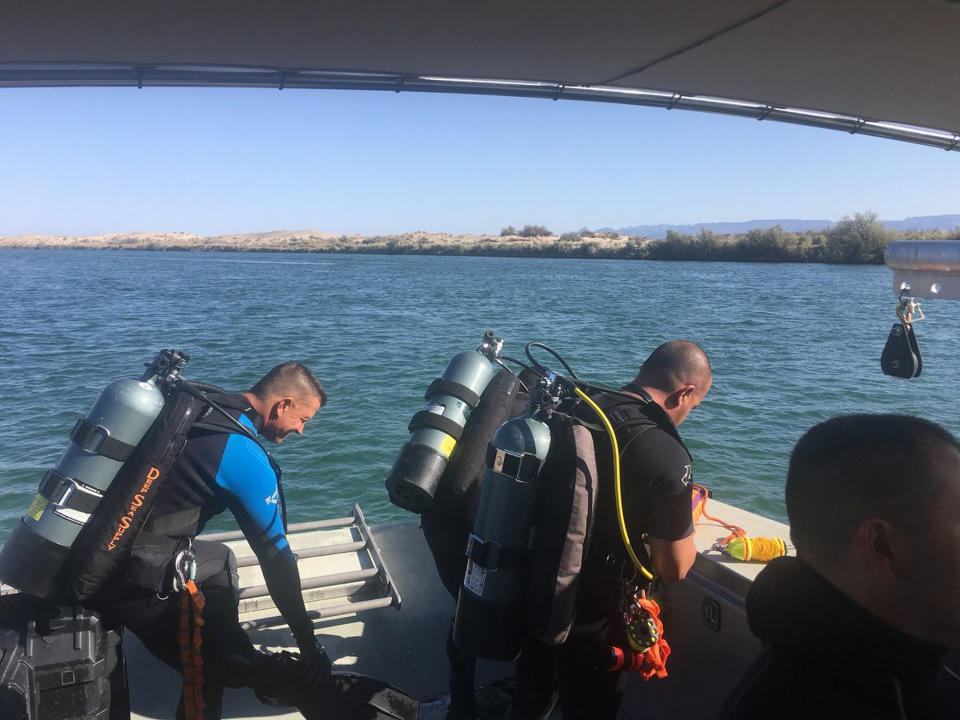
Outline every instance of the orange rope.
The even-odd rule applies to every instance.
[[[693,492],[700,495],[703,499],[698,502],[700,509],[700,514],[707,519],[717,523],[731,531],[731,534],[717,543],[720,545],[725,545],[734,538],[746,536],[746,531],[740,527],[726,522],[710,515],[706,511],[706,505],[709,492],[704,486],[697,484],[693,484]]]
[[[710,515],[705,511],[706,503],[710,493],[703,485],[693,484],[693,510],[694,524],[698,521],[701,516],[718,524],[731,531],[730,535],[717,541],[715,548],[736,559],[746,561],[767,562],[773,559],[787,554],[787,544],[782,538],[747,537],[746,532],[743,528],[726,522]]]
[[[183,690],[184,712],[186,720],[204,720],[203,677],[202,642],[201,630],[204,624],[202,613],[205,605],[203,596],[194,581],[186,581],[185,587],[180,594],[180,619],[178,636],[183,682]]]

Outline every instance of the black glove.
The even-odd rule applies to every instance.
[[[298,644],[304,665],[303,672],[303,681],[307,687],[316,689],[325,688],[329,683],[332,668],[332,664],[323,646],[316,637],[311,637],[310,639]]]

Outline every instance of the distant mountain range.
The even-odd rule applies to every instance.
[[[655,225],[639,225],[623,227],[616,229],[622,234],[653,238],[664,238],[668,230],[684,234],[696,235],[702,229],[711,230],[718,234],[741,234],[753,229],[761,229],[781,225],[786,232],[803,232],[809,230],[823,230],[835,225],[834,221],[824,220],[773,219],[736,222],[709,222],[680,225],[659,224]],[[960,214],[937,215],[908,217],[902,220],[881,220],[882,224],[890,230],[904,231],[943,230],[948,231],[960,227]]]

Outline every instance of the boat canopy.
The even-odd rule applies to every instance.
[[[588,100],[700,110],[820,126],[956,149],[960,146],[960,66],[955,59],[960,31],[960,0],[593,0],[490,0],[470,3],[445,0],[275,0],[136,0],[6,0],[0,7],[0,86],[242,86],[476,93]]]

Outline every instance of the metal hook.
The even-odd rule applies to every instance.
[[[192,540],[188,539],[188,545],[175,556],[174,561],[174,577],[172,582],[174,591],[182,591],[186,589],[188,582],[193,582],[196,578],[197,566],[195,554],[192,549]]]
[[[914,297],[906,296],[905,292],[901,292],[896,310],[896,313],[901,322],[908,326],[915,321],[923,320],[925,317],[919,303]]]

